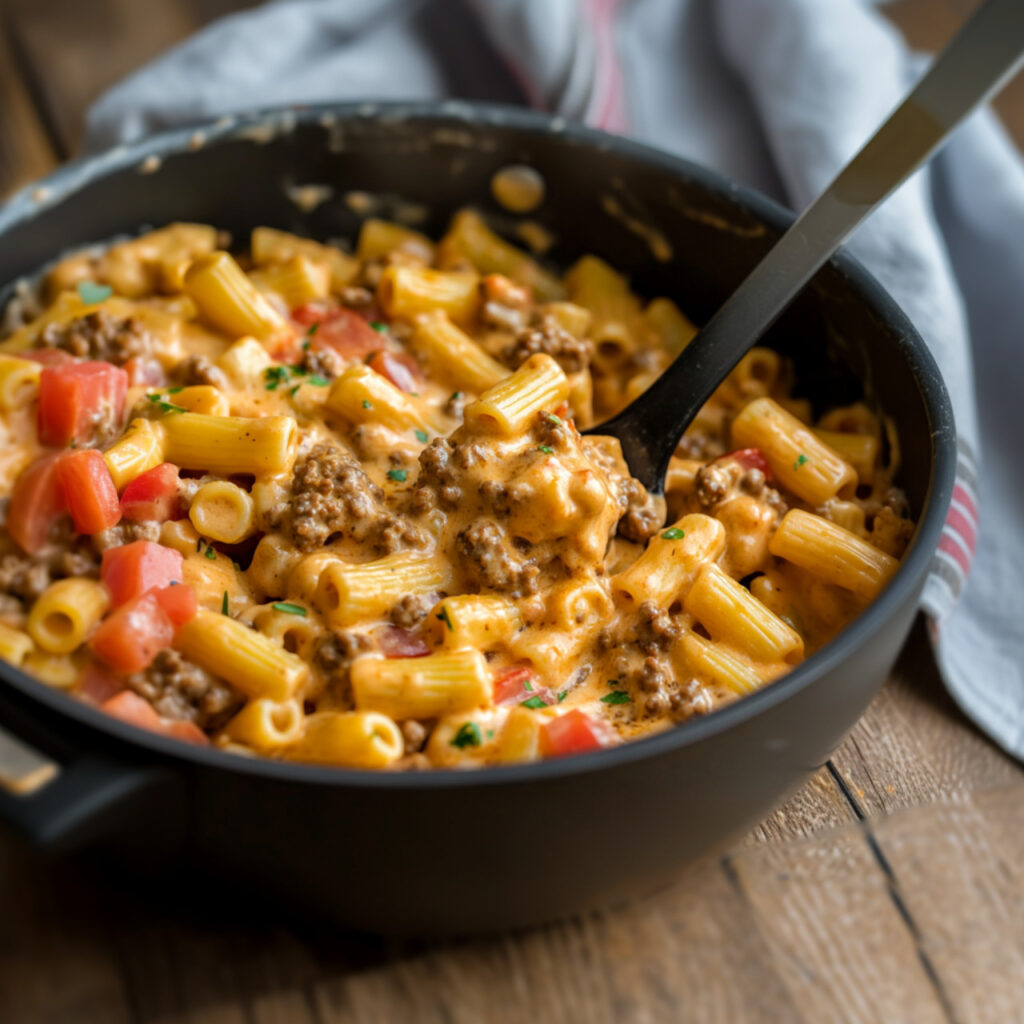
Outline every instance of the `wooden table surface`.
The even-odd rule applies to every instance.
[[[266,917],[233,901],[225,907],[139,896],[70,864],[52,864],[0,839],[0,1024],[186,1021],[207,1024],[339,1024],[351,1022],[652,1022],[684,1020],[726,1022],[1024,1022],[1024,771],[971,727],[945,693],[919,623],[892,677],[835,755],[804,787],[726,856],[692,868],[671,888],[643,902],[529,933],[455,943],[385,942]],[[209,19],[244,5],[227,0],[0,0],[0,196],[75,152],[87,104],[105,87]],[[892,13],[916,44],[934,49],[953,32],[975,0],[904,0]],[[1018,139],[1024,137],[1024,87],[1017,81],[999,107]]]

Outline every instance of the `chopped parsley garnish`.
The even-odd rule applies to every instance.
[[[437,614],[436,618],[446,624],[449,631],[453,631],[453,626],[450,619],[448,608],[444,607],[441,613]]]
[[[482,737],[479,727],[475,722],[465,722],[458,730],[451,741],[451,745],[461,749],[480,746]]]
[[[308,351],[310,347],[310,342],[307,338],[307,340],[303,342],[301,347],[302,351]]]
[[[605,695],[600,698],[601,702],[611,705],[617,705],[631,702],[631,698],[627,692],[623,691],[615,691]]]
[[[215,560],[217,557],[217,552],[212,546],[208,544],[204,552],[205,557],[210,560]]]
[[[329,379],[319,375],[312,375],[304,382],[314,386],[318,386],[320,387],[327,386],[331,383]]]
[[[176,394],[184,390],[184,385],[168,388],[165,394]]]
[[[463,393],[460,391],[454,391],[450,397],[450,401],[457,401],[463,397]]]
[[[486,735],[488,740],[493,740],[495,736],[495,730],[491,729],[486,730]]]
[[[607,685],[611,688],[617,687],[623,684],[620,678],[616,678],[608,680]]]
[[[521,702],[521,706],[532,709],[539,709],[547,706],[546,702],[539,696],[535,696]]]
[[[163,413],[183,413],[187,411],[185,408],[166,401],[160,393],[152,393],[145,396],[147,401],[158,406],[159,410]],[[183,390],[178,387],[177,391]]]
[[[568,690],[563,690],[558,693],[557,698],[558,703],[562,703],[568,694]]]
[[[563,421],[561,418],[554,414],[548,414],[545,418],[548,423],[554,426],[558,426],[562,425]]]
[[[277,602],[271,605],[273,609],[285,613],[307,617],[307,609],[299,605],[287,602]]]
[[[538,450],[546,454],[550,455],[554,455],[554,449],[548,446],[544,445],[538,446]]]
[[[372,409],[372,403],[367,399],[363,399],[361,404],[364,409]]]
[[[524,689],[528,691],[532,691],[533,687],[528,679],[523,682]]]
[[[667,540],[675,540],[682,539],[685,535],[685,531],[677,527],[672,527],[662,532],[661,537]]]
[[[84,281],[77,284],[77,292],[82,302],[87,305],[91,305],[100,303],[111,297],[113,293],[113,289],[108,285],[103,285],[88,281]]]
[[[289,393],[291,397],[294,397],[299,390],[301,385],[297,384],[291,388]]]
[[[307,329],[305,333],[305,336],[310,339],[314,337],[322,324],[318,321],[311,324]]]
[[[221,609],[221,613],[224,615],[230,615],[229,604],[229,596],[226,590],[223,593]]]
[[[793,465],[793,470],[798,470],[805,464],[809,461],[808,457],[804,454],[801,453],[796,460]]]
[[[429,439],[429,435],[424,431],[417,428],[414,432],[415,436],[419,442],[424,444],[428,443]]]
[[[277,366],[267,367],[264,371],[264,377],[266,381],[266,390],[273,391],[277,389],[280,384],[289,382],[290,376],[290,371],[289,367],[282,365]]]
[[[403,469],[391,469],[386,473],[389,479],[399,482],[404,482],[407,478],[407,470]]]
[[[369,326],[375,331],[379,333],[386,333],[388,329],[387,325],[381,322],[377,321],[370,321]]]

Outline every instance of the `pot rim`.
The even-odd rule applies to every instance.
[[[411,790],[519,784],[598,772],[657,757],[705,741],[748,722],[815,683],[865,646],[904,602],[913,599],[937,545],[952,492],[956,463],[956,438],[951,404],[939,370],[919,333],[893,299],[859,262],[842,248],[829,262],[895,335],[897,345],[916,382],[932,427],[931,473],[921,516],[911,545],[892,581],[861,615],[829,643],[779,680],[718,710],[655,734],[592,753],[518,765],[489,766],[465,771],[436,769],[420,773],[357,770],[239,756],[216,748],[191,745],[132,727],[31,677],[0,661],[0,683],[57,713],[125,744],[200,767],[289,782],[338,787]],[[444,121],[470,132],[491,127],[565,138],[568,143],[600,152],[610,151],[690,181],[734,203],[771,228],[782,231],[794,220],[792,213],[762,193],[713,170],[652,147],[541,112],[511,106],[457,101],[425,102],[388,101],[335,103],[267,108],[169,130],[74,161],[15,193],[0,209],[0,245],[7,232],[104,176],[160,158],[247,138],[259,145],[258,132],[286,134],[303,125],[358,121]],[[0,288],[1,307],[13,282],[2,282]]]

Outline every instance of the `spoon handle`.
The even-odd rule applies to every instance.
[[[1024,57],[1024,0],[986,0],[894,112],[816,200],[812,202],[700,331],[686,349],[654,384],[615,417],[587,432],[619,437],[630,471],[650,490],[661,493],[670,457],[687,426],[718,385],[860,222],[936,150],[954,128],[1012,74]]]

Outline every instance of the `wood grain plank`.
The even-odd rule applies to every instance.
[[[0,199],[20,186],[47,172],[55,163],[56,155],[36,114],[10,45],[10,38],[4,20],[0,16]]]
[[[66,866],[46,864],[29,852],[5,840],[0,847],[0,1021],[11,1024],[120,1024],[131,1020],[123,983],[106,927],[107,918],[101,897],[87,886]]]
[[[894,673],[832,760],[863,814],[870,815],[947,799],[965,799],[974,793],[1024,782],[1024,768],[1007,756],[968,722],[944,689],[922,621],[917,622]]]
[[[873,825],[877,841],[895,876],[901,898],[921,934],[921,944],[948,997],[955,1019],[973,1024],[993,1024],[1024,1019],[1024,861],[1024,786],[1015,785],[981,794],[969,802],[946,803],[904,811],[880,819]]]
[[[949,1020],[943,1001],[920,957],[919,947],[891,895],[889,883],[860,827],[848,826],[801,842],[742,849],[733,860],[742,889],[754,911],[757,924],[774,953],[776,969],[805,1019],[825,1024],[832,1021],[861,1024],[903,1021],[927,1024]]]

